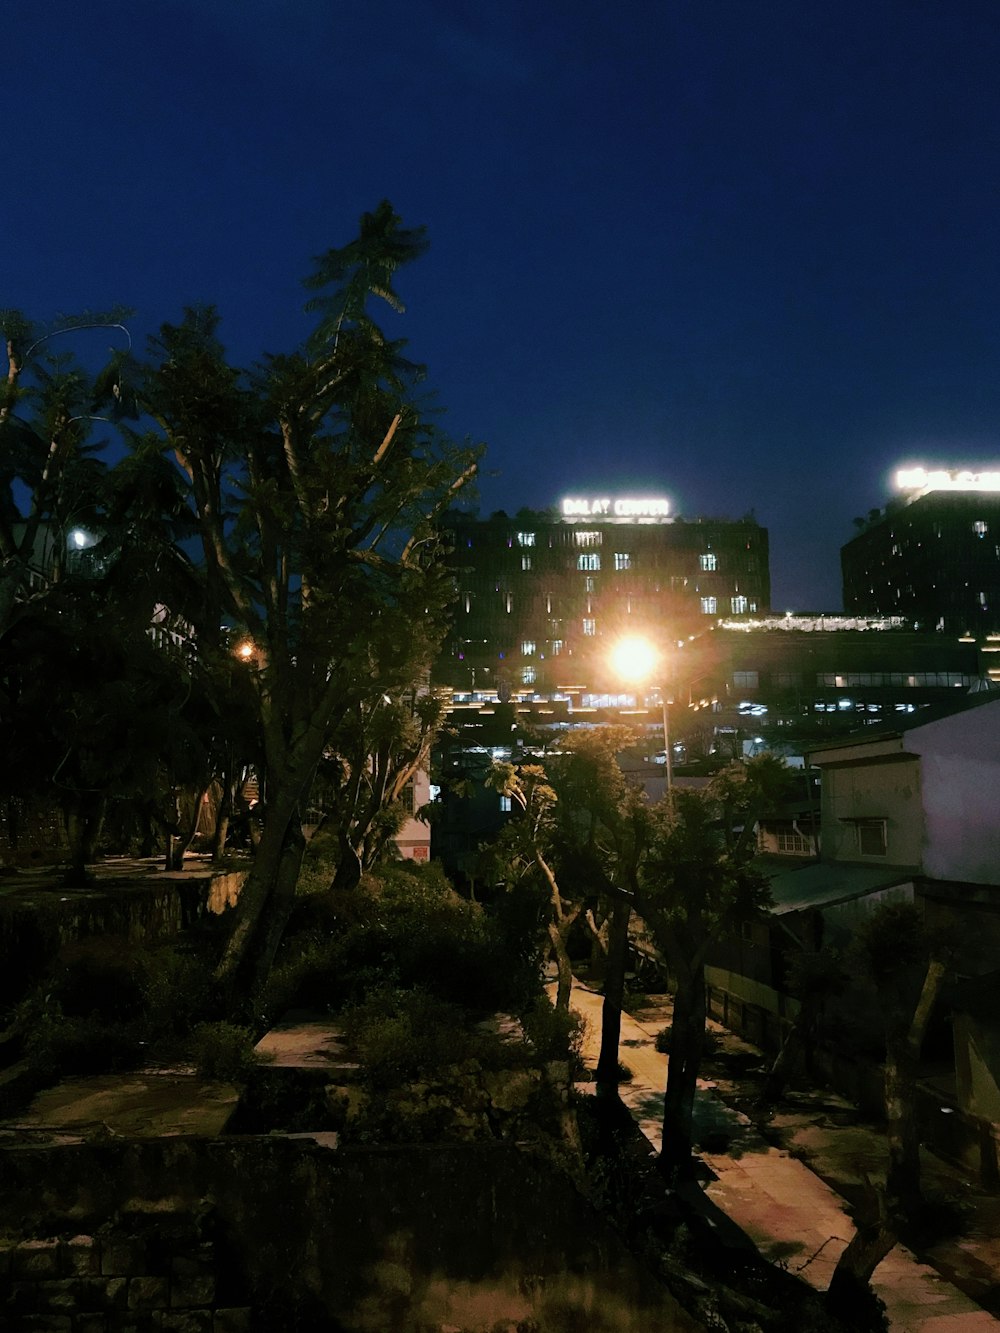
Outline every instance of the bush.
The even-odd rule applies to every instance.
[[[705,1058],[711,1057],[719,1050],[720,1042],[718,1034],[710,1029],[706,1028],[702,1053]],[[671,1033],[673,1029],[668,1025],[656,1034],[654,1044],[657,1051],[662,1054],[670,1054]]]
[[[538,977],[537,967],[511,951],[506,927],[477,904],[462,898],[451,889],[436,863],[426,867],[388,865],[364,879],[357,889],[341,894],[310,892],[296,904],[284,944],[263,999],[264,1012],[273,1018],[291,1006],[330,1010],[361,1001],[370,991],[381,988],[422,989],[445,1001],[485,1013],[519,1008]]]
[[[364,1076],[372,1085],[381,1088],[392,1087],[473,1058],[491,1059],[500,1042],[471,1029],[467,1015],[461,1009],[421,989],[384,988],[372,992],[367,999],[344,1010],[342,1018],[348,1040],[362,1062]]]
[[[545,996],[541,996],[529,1010],[522,1014],[521,1019],[526,1040],[540,1062],[559,1061],[570,1061],[572,1077],[583,1070],[582,1045],[586,1029],[586,1020],[572,1009],[568,1012],[557,1010]]]
[[[228,1082],[242,1082],[248,1079],[261,1060],[254,1051],[254,1035],[252,1029],[225,1022],[205,1022],[197,1025],[191,1036],[190,1049],[197,1073],[204,1078]]]

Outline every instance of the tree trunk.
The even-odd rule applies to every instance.
[[[887,1129],[888,1162],[887,1166],[886,1191],[891,1206],[898,1206],[906,1216],[913,1218],[922,1201],[918,1127],[915,1107],[916,1061],[909,1039],[887,1039],[884,1079],[884,1095]]]
[[[623,895],[615,895],[608,924],[608,949],[606,958],[602,1020],[601,1046],[596,1075],[598,1098],[617,1098],[619,1081],[618,1071],[622,1007],[624,996],[628,951],[628,931],[631,914],[631,902]]]
[[[288,823],[267,912],[258,928],[255,943],[246,956],[237,975],[237,991],[255,1002],[259,1000],[283,937],[292,908],[306,843],[300,820],[297,816]]]
[[[886,1056],[884,1076],[884,1096],[887,1131],[888,1157],[886,1191],[889,1208],[913,1220],[923,1205],[919,1148],[919,1129],[916,1110],[916,1086],[920,1052],[926,1030],[946,973],[944,961],[931,958],[926,970],[919,998],[911,1014],[907,1015],[900,1007],[886,1017]],[[884,1005],[890,1000],[885,990],[882,995]]]
[[[221,784],[221,794],[215,820],[211,845],[211,857],[213,865],[218,865],[224,857],[230,821],[234,806],[232,786],[231,781],[227,780]]]
[[[781,1046],[758,1094],[757,1105],[764,1106],[777,1102],[781,1097],[800,1055],[806,1047],[815,1019],[815,1013],[803,1002],[793,1020],[787,1029]]]
[[[555,1005],[556,1010],[568,1014],[573,980],[571,963],[565,942],[576,914],[562,923],[549,922],[548,931],[557,963],[557,991]]]
[[[662,1143],[658,1169],[671,1181],[676,1181],[690,1170],[693,1145],[693,1113],[698,1074],[704,1048],[706,1013],[706,994],[703,962],[678,974],[670,1034],[670,1048],[664,1106]]]
[[[875,1270],[896,1244],[896,1233],[887,1208],[885,1196],[879,1193],[876,1204],[877,1216],[857,1225],[856,1233],[838,1260],[826,1294],[826,1301],[832,1313],[853,1330],[882,1329],[881,1307],[869,1283]]]
[[[333,893],[346,892],[355,888],[360,882],[363,871],[362,858],[347,832],[342,829],[338,836],[340,851],[337,868],[331,886]]]
[[[70,854],[70,862],[63,882],[70,887],[82,887],[89,883],[91,878],[86,867],[96,859],[97,847],[103,826],[107,800],[102,796],[92,799],[82,798],[72,804],[67,812],[66,823]]]
[[[262,947],[260,933],[265,926],[265,919],[278,888],[279,870],[284,853],[291,823],[297,813],[298,805],[290,790],[276,792],[266,808],[264,827],[248,877],[241,890],[235,913],[235,923],[216,971],[216,978],[228,992],[242,990],[248,975],[258,970],[250,961]]]

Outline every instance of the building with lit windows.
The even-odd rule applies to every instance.
[[[787,615],[722,621],[686,645],[679,659],[679,703],[691,705],[685,722],[690,748],[696,740],[705,753],[714,748],[742,754],[765,748],[799,756],[823,739],[865,728],[901,724],[914,715],[956,707],[968,694],[985,688],[979,646],[966,637],[923,631],[901,617]],[[683,734],[679,715],[678,734]]]
[[[934,471],[911,467],[896,474],[900,495],[881,511],[876,511],[841,551],[844,606],[848,612],[866,615],[901,615],[917,622],[923,629],[977,635],[1000,631],[1000,472]]]
[[[658,636],[665,643],[698,631],[719,617],[757,614],[769,609],[770,585],[767,531],[751,518],[735,521],[673,518],[665,499],[565,499],[558,510],[519,512],[513,519],[502,512],[484,520],[459,513],[448,516],[457,599],[453,628],[437,671],[439,681],[458,691],[495,693],[502,700],[523,692],[557,695],[567,686],[611,690],[607,660],[610,644],[625,632]]]

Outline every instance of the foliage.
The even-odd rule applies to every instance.
[[[192,1056],[198,1074],[204,1078],[228,1082],[243,1082],[252,1074],[261,1060],[254,1051],[255,1037],[252,1029],[226,1022],[203,1022],[194,1027],[189,1043]]]
[[[376,1088],[392,1087],[470,1059],[497,1059],[498,1041],[472,1029],[467,1011],[420,988],[385,987],[370,992],[365,1000],[345,1008],[341,1016],[348,1039],[360,1058],[366,1079]]]
[[[279,957],[264,999],[265,1012],[273,1016],[292,1006],[332,1009],[363,998],[368,990],[380,986],[423,987],[439,998],[482,1012],[517,1008],[539,978],[533,955],[511,949],[514,932],[480,905],[461,898],[451,889],[436,863],[424,866],[384,864],[356,889],[340,893],[312,892],[300,898],[290,921],[288,937]],[[315,866],[311,848],[303,866],[306,888],[324,884],[322,848],[317,850]]]
[[[218,316],[210,309],[189,310],[180,324],[162,327],[145,382],[144,405],[157,426],[162,449],[175,459],[187,481],[190,505],[198,520],[206,570],[221,607],[254,645],[251,660],[266,798],[260,843],[219,971],[225,985],[250,993],[266,977],[288,918],[301,856],[301,812],[320,762],[328,759],[344,887],[356,881],[391,829],[382,812],[397,798],[413,755],[400,729],[380,737],[383,702],[417,692],[439,645],[452,592],[435,518],[475,471],[475,452],[451,445],[416,398],[423,371],[405,360],[402,343],[385,335],[370,313],[375,302],[398,314],[404,307],[393,286],[399,268],[423,252],[423,233],[406,228],[387,202],[362,217],[356,239],[323,255],[308,282],[321,321],[303,348],[269,357],[251,373],[230,365],[218,337]]]
[[[552,1005],[546,996],[541,996],[522,1016],[522,1027],[527,1041],[536,1058],[541,1062],[556,1061],[569,1061],[575,1076],[583,1071],[582,1047],[586,1031],[586,1020],[574,1010],[564,1011]]]
[[[93,1073],[132,1067],[154,1059],[163,1061],[176,1058],[193,1024],[211,1015],[218,1002],[210,967],[195,956],[174,945],[149,949],[109,935],[85,938],[64,949],[40,985],[14,1010],[13,1028],[20,1033],[29,1059],[54,1075]]]

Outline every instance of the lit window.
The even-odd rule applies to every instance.
[[[524,656],[533,656],[536,650],[536,642],[531,640],[524,640],[521,645],[521,651]]]
[[[713,615],[717,613],[717,598],[713,596],[707,596],[700,599],[701,610],[703,614]]]
[[[974,532],[978,537],[982,538],[988,533],[988,525],[986,521],[980,520],[973,521],[972,527]]]
[[[552,656],[560,656],[563,650],[563,640],[559,639],[553,639],[550,643],[550,651]]]
[[[592,618],[584,618],[582,624],[584,636],[592,636],[596,635],[596,620]]]
[[[511,797],[501,795],[499,799],[500,809],[503,812],[511,812],[512,807]]]
[[[587,576],[584,581],[584,591],[587,593],[593,593],[596,589],[596,581],[593,577]]]
[[[529,555],[522,555],[521,560],[521,567],[522,571],[530,571],[532,567],[532,557]]]
[[[522,668],[522,681],[526,686],[534,683],[536,679],[536,668],[530,665]]]
[[[759,685],[759,672],[755,671],[734,671],[733,676],[733,680],[734,686],[738,686],[750,688],[757,688]]]
[[[577,566],[578,570],[600,570],[600,555],[596,553],[583,553],[578,556],[577,561]]]
[[[749,604],[747,597],[742,595],[731,597],[731,608],[733,614],[746,614]]]
[[[614,566],[616,571],[621,571],[631,569],[631,555],[628,553],[615,553],[614,558]]]
[[[717,570],[717,556],[713,553],[705,553],[700,556],[699,561],[701,571],[711,572]]]
[[[598,531],[576,531],[574,534],[574,539],[577,546],[586,547],[595,547],[601,545],[602,541],[602,533]]]
[[[518,544],[522,547],[534,547],[536,544],[536,534],[533,532],[518,532],[517,537]]]
[[[465,613],[471,612],[472,593],[469,591],[462,593]]]

